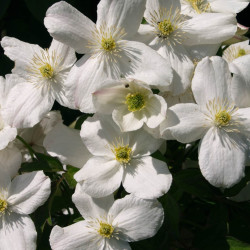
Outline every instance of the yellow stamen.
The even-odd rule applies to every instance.
[[[106,51],[111,51],[115,49],[116,48],[116,44],[114,39],[112,37],[112,36],[108,38],[104,38],[103,36],[101,43],[102,48]]]
[[[215,122],[216,126],[220,127],[224,126],[228,126],[231,119],[231,115],[225,110],[223,110],[219,111],[219,112],[215,114]]]
[[[107,223],[100,222],[100,227],[98,231],[99,234],[104,237],[110,239],[110,237],[111,237],[114,230],[114,227],[111,225]]]
[[[5,201],[7,200],[4,200],[0,199],[0,215],[4,214],[8,206],[7,202]]]
[[[126,101],[125,103],[127,104],[128,108],[129,111],[133,112],[142,110],[145,106],[145,100],[144,96],[140,93],[129,93],[126,97]]]
[[[162,20],[164,21],[158,23],[158,28],[160,32],[160,36],[165,38],[166,37],[175,30],[173,25],[172,24],[170,20],[166,19]]]
[[[207,4],[205,0],[186,0],[192,7],[196,12],[196,13],[200,14],[204,12],[208,12],[209,8],[210,8],[210,4],[208,2]]]
[[[239,49],[238,53],[237,58],[243,56],[247,54],[245,50],[243,49]]]
[[[43,77],[50,79],[53,78],[54,74],[54,71],[51,65],[47,63],[38,69],[40,70],[40,71]]]

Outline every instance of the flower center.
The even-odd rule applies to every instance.
[[[114,149],[115,156],[117,161],[123,164],[125,164],[129,163],[131,159],[131,155],[132,149],[127,145],[125,146],[120,146]]]
[[[219,127],[226,126],[228,126],[231,119],[231,115],[225,110],[222,110],[215,114],[215,125]]]
[[[111,51],[115,49],[116,48],[116,44],[115,41],[111,35],[109,38],[107,38],[103,37],[101,43],[102,48],[106,51]]]
[[[129,111],[133,112],[142,110],[145,106],[145,100],[144,96],[140,93],[129,93],[126,97],[126,101],[125,103],[127,104],[128,108]]]
[[[243,49],[239,49],[238,53],[237,58],[242,56],[246,55],[246,51]]]
[[[47,63],[38,69],[40,70],[40,71],[43,77],[50,79],[53,78],[54,74],[54,71],[52,67],[49,63]]]
[[[114,230],[114,227],[111,225],[107,223],[100,222],[100,227],[98,231],[99,234],[104,237],[110,239],[110,237],[111,237]]]
[[[170,20],[166,19],[162,20],[164,21],[158,23],[158,28],[160,32],[160,36],[165,38],[171,33],[174,31],[174,27],[171,22]]]
[[[192,7],[195,11],[196,13],[200,14],[204,12],[207,12],[210,6],[208,2],[207,4],[205,0],[186,0]]]
[[[0,215],[3,215],[4,214],[6,209],[7,209],[8,204],[7,204],[6,200],[4,200],[0,199]]]

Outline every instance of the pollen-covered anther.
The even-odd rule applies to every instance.
[[[131,158],[132,149],[127,145],[123,146],[120,146],[114,149],[115,156],[117,161],[123,164],[126,164],[130,162]]]
[[[112,36],[108,38],[102,38],[101,44],[102,48],[106,51],[111,51],[115,49],[116,48],[116,44],[114,38],[113,40]]]
[[[219,127],[226,126],[228,126],[230,122],[231,118],[231,116],[226,110],[222,110],[215,114],[215,125]]]
[[[49,63],[47,63],[38,69],[40,70],[40,71],[43,77],[50,79],[53,78],[54,74],[54,71],[52,67]]]
[[[111,225],[107,223],[101,222],[100,223],[100,227],[98,231],[99,234],[104,237],[110,239],[110,238],[112,235],[114,231],[114,227]]]
[[[0,199],[0,215],[5,214],[5,212],[8,206],[7,201],[5,200]]]
[[[139,93],[129,93],[126,97],[126,101],[125,103],[127,104],[128,108],[129,111],[134,112],[142,110],[145,106],[146,102],[145,101],[145,96],[144,98],[143,94]]]
[[[158,23],[158,27],[160,34],[159,34],[160,36],[165,38],[166,37],[168,36],[175,30],[173,25],[172,24],[170,20],[165,19],[165,20],[162,21]]]
[[[243,49],[239,49],[237,57],[239,57],[243,56],[247,54],[245,50]]]
[[[196,13],[200,14],[204,12],[208,12],[210,7],[210,4],[208,3],[204,0],[186,0],[192,7],[196,12]]]

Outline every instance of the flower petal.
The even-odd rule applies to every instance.
[[[90,227],[89,226],[87,221],[81,221],[72,225],[62,228],[58,226],[56,226],[52,229],[50,237],[50,243],[53,250],[70,250],[74,249],[81,250],[91,250],[96,249],[96,246],[99,246],[102,250],[105,242],[102,237],[98,237],[98,234]]]
[[[92,32],[95,28],[95,24],[88,18],[81,13],[76,9],[69,4],[63,1],[54,4],[47,10],[45,20],[44,18],[44,23],[49,32],[52,37],[61,42],[75,49],[79,53],[83,54],[89,52],[89,49],[87,47],[88,41],[92,39]]]
[[[203,13],[183,22],[181,29],[185,32],[185,38],[182,43],[186,45],[207,44],[217,44],[227,40],[227,39],[232,38],[235,34],[237,30],[237,24],[236,20],[235,15],[226,13]]]
[[[211,128],[206,134],[200,143],[199,152],[199,163],[201,171],[204,177],[213,185],[217,187],[228,188],[239,182],[244,176],[245,160],[246,156],[246,151],[244,143],[239,136],[237,138],[237,134],[231,133],[227,133],[222,130]]]
[[[206,57],[200,62],[198,64],[196,68],[192,83],[192,88],[195,99],[198,105],[205,107],[208,102],[218,98],[222,101],[226,100],[230,103],[231,99],[230,92],[230,86],[232,77],[230,72],[226,61],[220,57],[216,56],[210,58]]]
[[[123,172],[123,168],[116,160],[108,159],[104,157],[91,157],[88,161],[83,167],[83,168],[76,173],[74,177],[76,181],[80,183],[82,190],[91,196],[97,198],[104,197],[110,195],[119,188],[122,178]]]
[[[166,163],[153,158],[148,156],[137,159],[133,159],[129,165],[128,165],[124,171],[123,180],[122,182],[124,187],[127,192],[132,193],[136,196],[145,199],[154,199],[159,197],[165,194],[169,189],[172,182],[172,176],[168,169]]]
[[[122,199],[116,200],[109,212],[109,214],[114,217],[113,224],[117,224],[121,233],[121,239],[128,241],[137,241],[154,236],[157,232],[163,223],[164,215],[163,209],[160,203],[156,200],[145,200],[137,198],[131,195],[127,195],[126,197]]]
[[[19,128],[31,127],[37,123],[49,112],[52,107],[54,100],[49,93],[46,88],[38,87],[37,86],[27,82],[17,84],[14,88],[12,88],[7,99],[4,107],[2,113],[3,113],[3,117],[9,125]]]
[[[34,223],[33,222],[29,216],[16,214],[17,213],[11,213],[9,214],[4,216],[4,220],[0,220],[0,229],[1,249],[5,249],[26,250],[32,250],[36,249],[36,241],[37,235]]]
[[[106,241],[106,246],[107,246],[109,250],[131,250],[131,248],[128,242],[124,241],[120,239],[118,240],[114,238],[110,238],[110,239]]]
[[[105,24],[109,27],[123,28],[127,34],[126,37],[131,37],[137,32],[142,20],[145,8],[146,0],[132,0],[128,1],[120,0],[101,0],[98,5],[97,12],[97,28],[100,29],[101,25]]]
[[[125,41],[126,47],[124,47],[124,51],[122,52],[122,56],[119,60],[120,68],[125,77],[137,79],[142,81],[152,86],[163,90],[168,88],[172,81],[173,73],[172,75],[172,70],[168,61],[158,54],[158,53],[148,46],[142,43],[133,41]]]
[[[50,155],[57,157],[65,164],[69,164],[78,168],[81,168],[87,161],[91,156],[91,155],[83,143],[80,136],[79,131],[68,127],[62,124],[59,124],[53,128],[46,136],[43,143],[44,146]]]
[[[50,190],[51,182],[48,177],[44,175],[43,171],[34,171],[36,172],[26,173],[15,177],[11,184],[9,192],[8,204],[9,204],[12,212],[24,214],[30,214],[36,210],[39,206],[43,205],[48,198],[50,194]]]
[[[175,113],[178,118],[180,122],[176,125],[172,127],[167,128],[175,138],[179,141],[183,143],[189,143],[197,140],[202,138],[205,133],[208,129],[206,126],[206,119],[205,115],[201,112],[199,106],[196,104],[191,104],[186,103],[188,104],[177,104],[171,107],[170,109]]]
[[[81,186],[77,184],[75,192],[72,197],[72,199],[76,206],[79,211],[85,220],[88,218],[102,218],[106,217],[108,212],[110,208],[113,204],[114,203],[114,199],[113,195],[111,195],[101,198],[94,198],[83,192]]]

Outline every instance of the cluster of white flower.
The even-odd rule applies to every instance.
[[[0,78],[0,125],[0,231],[1,249],[34,250],[36,246],[36,230],[28,214],[32,213],[47,200],[50,194],[50,179],[41,171],[17,174],[22,162],[33,161],[31,156],[20,140],[30,145],[35,151],[57,157],[64,164],[69,164],[80,169],[74,176],[77,184],[72,200],[85,220],[63,228],[55,225],[50,236],[51,247],[56,250],[79,249],[131,249],[128,243],[154,236],[163,223],[164,215],[162,206],[156,199],[168,192],[173,178],[166,163],[151,156],[156,150],[164,150],[165,140],[176,140],[183,143],[189,143],[199,140],[199,165],[204,178],[216,187],[227,188],[237,184],[244,176],[244,167],[250,160],[249,148],[250,144],[250,45],[240,26],[237,27],[236,14],[248,6],[249,0],[101,0],[98,6],[96,24],[69,4],[63,1],[54,4],[47,11],[44,23],[53,39],[49,49],[43,49],[39,46],[23,42],[15,38],[4,36],[1,42],[5,55],[16,63],[12,73]],[[55,100],[63,106],[86,113],[96,113],[83,122],[81,131],[65,126],[59,113],[51,110]],[[114,194],[121,185],[129,195],[114,201]],[[225,48],[222,57],[215,56],[219,48]],[[236,35],[239,42],[229,46],[232,41]],[[77,61],[75,52],[85,55]]]

